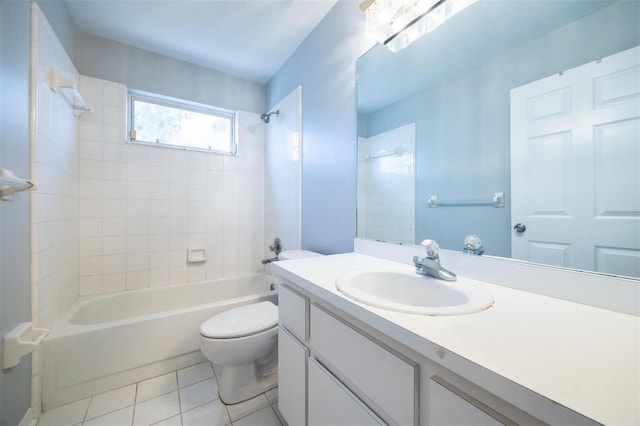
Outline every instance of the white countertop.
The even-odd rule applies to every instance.
[[[377,266],[412,266],[360,254],[345,254],[278,262],[273,264],[276,273],[303,286],[307,290],[353,315],[419,353],[423,353],[434,344],[551,400],[598,422],[611,425],[640,425],[640,317],[588,306],[478,281],[494,296],[494,306],[475,314],[452,316],[427,316],[397,313],[354,302],[342,295],[335,287],[335,279],[339,275],[357,268]]]

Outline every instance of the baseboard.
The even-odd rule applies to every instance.
[[[22,419],[19,423],[18,426],[36,426],[38,419],[34,419],[33,416],[33,412],[31,408],[29,408],[26,412]]]

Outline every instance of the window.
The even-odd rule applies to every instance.
[[[129,106],[130,110],[129,129],[129,138],[130,142],[152,145],[233,155],[237,154],[237,148],[234,135],[235,116],[232,112],[204,105],[167,97],[134,91],[129,91]]]

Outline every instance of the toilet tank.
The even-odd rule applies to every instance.
[[[316,252],[305,250],[285,250],[278,254],[278,260],[290,260],[304,258],[320,256],[324,256],[321,254]]]

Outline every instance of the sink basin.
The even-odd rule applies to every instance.
[[[479,282],[461,277],[452,282],[445,281],[431,277],[416,274],[412,268],[370,268],[354,270],[339,276],[336,280],[336,288],[349,298],[367,305],[398,312],[427,315],[456,315],[474,313],[484,310],[493,304],[493,297]]]

